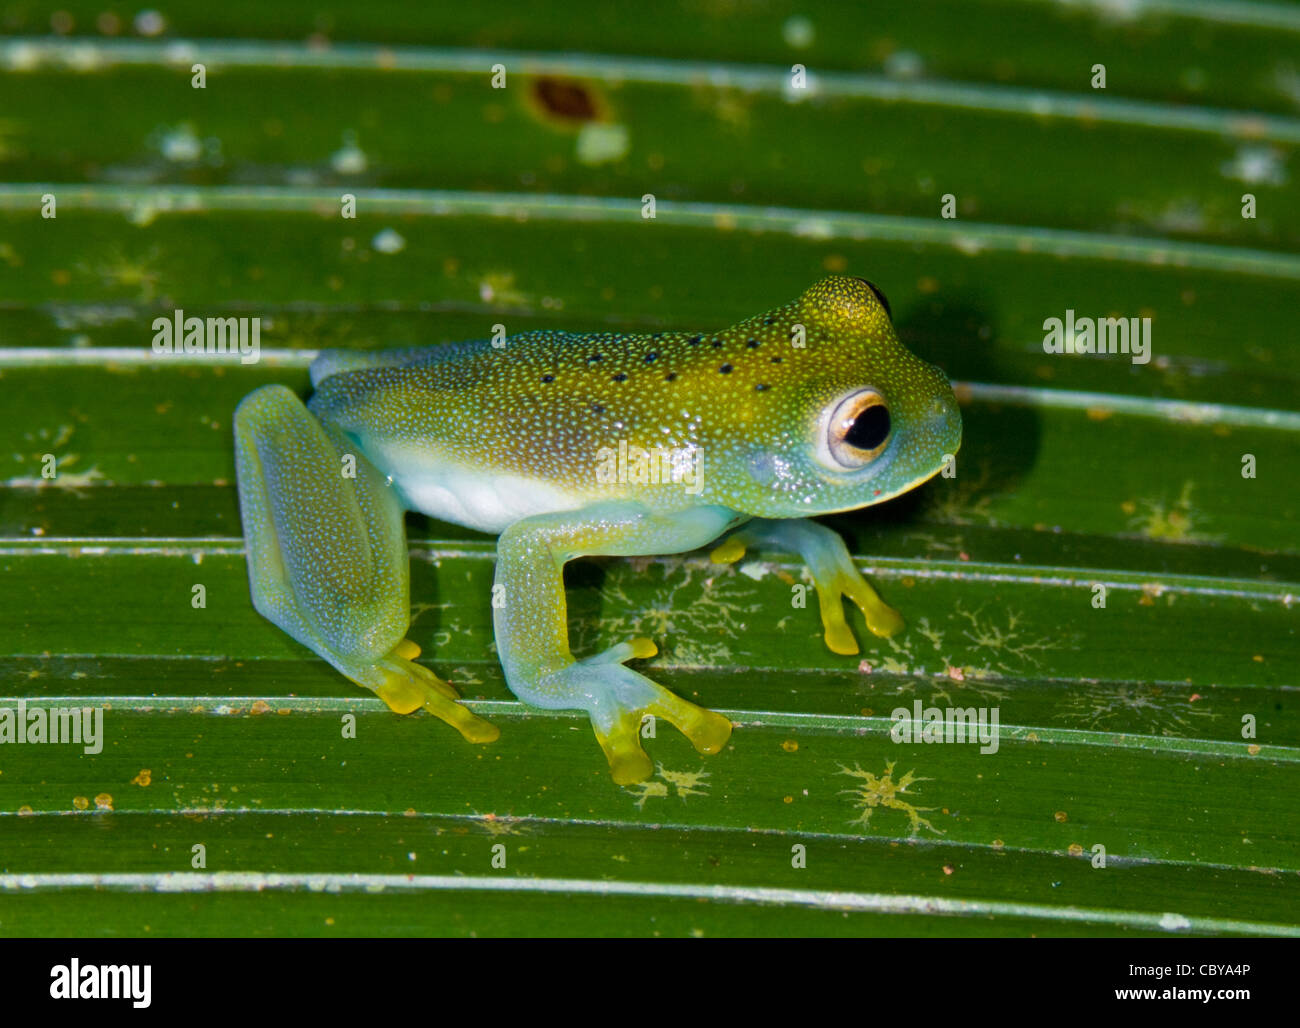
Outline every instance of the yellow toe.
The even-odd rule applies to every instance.
[[[610,756],[609,762],[612,777],[615,783],[621,786],[630,785],[647,780],[653,776],[653,766],[651,760],[641,749]]]
[[[746,551],[746,545],[737,538],[733,537],[726,540],[710,553],[710,560],[716,563],[727,564],[733,563],[743,557]]]
[[[419,656],[421,652],[420,647],[409,639],[403,639],[394,649],[393,653],[397,656],[409,660],[413,660]]]
[[[859,648],[855,638],[847,625],[842,623],[831,625],[827,625],[824,636],[826,644],[832,652],[842,655],[853,655],[859,653]]]
[[[682,729],[699,753],[712,754],[720,752],[729,740],[733,726],[729,719],[712,711],[701,709],[699,721]]]
[[[385,684],[374,690],[392,711],[399,714],[408,714],[421,707],[425,701],[425,691],[410,680],[391,678]]]
[[[905,622],[901,614],[892,608],[882,604],[877,607],[864,612],[869,630],[880,638],[888,638],[896,634],[904,628]]]
[[[483,744],[494,742],[500,737],[500,731],[498,727],[480,718],[461,705],[439,696],[430,698],[424,705],[425,709],[457,730],[469,743]]]
[[[632,657],[644,659],[653,657],[657,655],[658,649],[655,643],[650,639],[646,637],[635,637],[627,641],[632,650]]]
[[[608,734],[597,729],[595,734],[608,759],[611,775],[617,785],[629,785],[649,779],[653,773],[653,763],[641,747],[637,730],[629,716],[619,720]]]

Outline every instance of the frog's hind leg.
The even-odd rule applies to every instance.
[[[355,682],[376,692],[393,710],[405,714],[422,707],[459,730],[469,741],[484,742],[497,738],[498,730],[457,703],[455,690],[413,660],[420,649],[404,636],[409,626],[409,564],[401,505],[381,474],[342,435],[323,426],[288,388],[271,384],[253,392],[240,404],[235,417],[237,475],[253,602],[259,612]]]

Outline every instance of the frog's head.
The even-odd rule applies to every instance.
[[[943,371],[911,354],[897,339],[885,295],[864,279],[834,276],[821,280],[795,301],[761,319],[789,339],[774,367],[770,355],[763,376],[772,380],[750,425],[764,429],[746,439],[745,483],[736,490],[745,497],[745,512],[770,517],[790,517],[844,511],[882,502],[917,486],[939,473],[961,444],[961,419],[955,395]]]

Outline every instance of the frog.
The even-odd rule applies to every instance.
[[[754,548],[799,555],[816,590],[824,642],[836,655],[858,654],[858,641],[845,616],[846,600],[861,613],[868,633],[885,640],[903,629],[903,618],[869,585],[838,533],[811,518],[878,505],[916,488],[952,464],[961,442],[960,406],[947,376],[900,343],[885,294],[866,279],[830,274],[785,304],[714,332],[578,333],[547,329],[494,338],[381,351],[321,349],[309,367],[313,393],[306,403],[284,384],[265,384],[243,398],[234,417],[237,482],[253,605],[259,613],[400,715],[425,710],[477,745],[495,741],[500,729],[464,706],[457,690],[418,659],[422,650],[409,637],[411,614],[405,515],[409,510],[498,537],[491,600],[494,638],[507,686],[524,705],[586,713],[615,783],[628,786],[652,777],[645,725],[665,720],[707,756],[727,748],[734,725],[726,716],[689,702],[628,665],[659,653],[655,640],[639,635],[579,659],[570,650],[563,572],[568,561],[584,557],[647,558],[684,554],[709,546],[714,563],[733,564]]]

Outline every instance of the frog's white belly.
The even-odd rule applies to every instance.
[[[579,509],[587,503],[585,499],[534,478],[443,465],[432,469],[419,468],[393,476],[393,481],[412,508],[426,515],[496,535],[519,519],[538,514]]]

